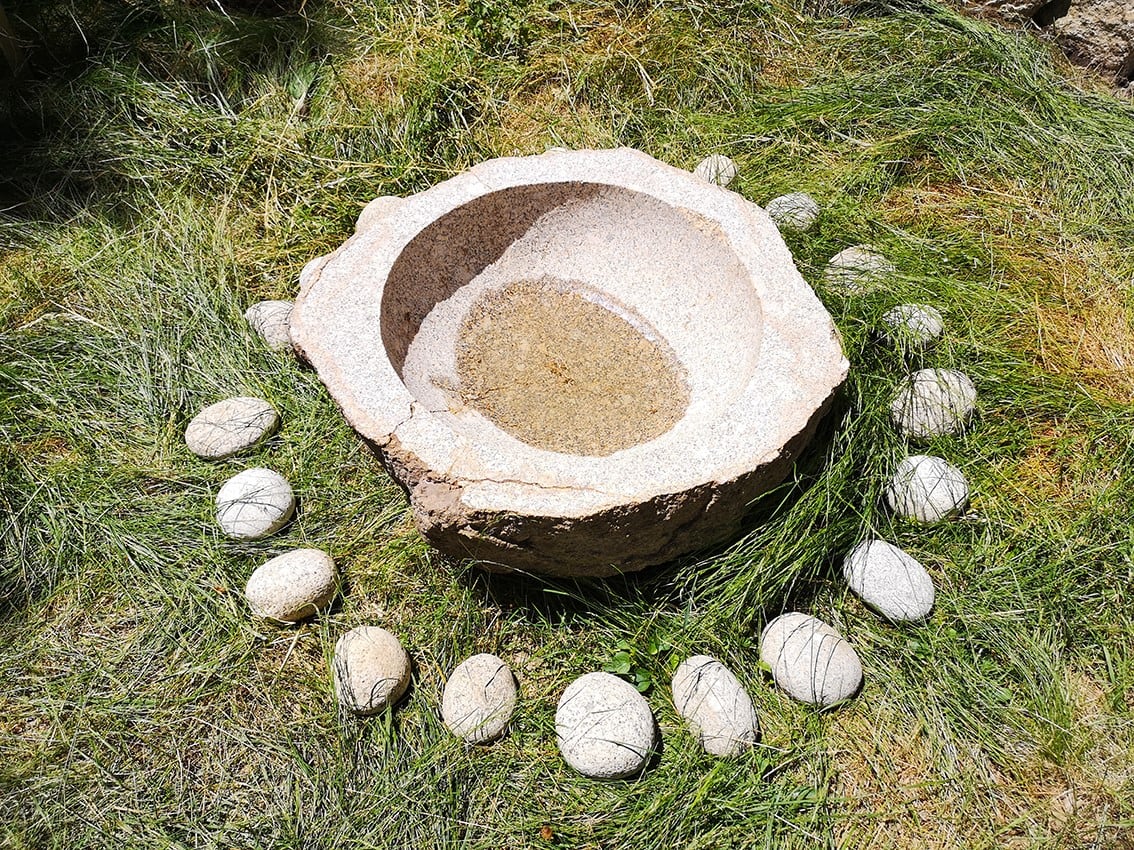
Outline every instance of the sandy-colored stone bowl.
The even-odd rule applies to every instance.
[[[731,192],[630,149],[568,152],[491,160],[404,201],[384,198],[366,208],[356,233],[334,252],[306,265],[291,321],[292,345],[313,365],[353,427],[376,449],[393,476],[407,489],[419,529],[438,549],[494,567],[572,576],[600,576],[636,570],[724,540],[736,532],[749,502],[784,478],[848,371],[831,318],[797,270],[773,222],[760,208]]]

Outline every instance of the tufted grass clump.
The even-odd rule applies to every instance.
[[[0,81],[0,584],[0,845],[27,847],[493,847],[688,848],[1134,847],[1134,441],[1134,252],[1134,109],[1070,70],[1030,34],[1002,31],[930,2],[854,4],[684,0],[434,2],[4,2],[29,64]],[[833,314],[852,367],[847,385],[788,481],[758,501],[739,540],[643,574],[590,584],[491,574],[438,556],[415,533],[404,497],[345,423],[314,374],[257,342],[241,315],[255,299],[293,297],[302,264],[342,243],[372,196],[417,192],[487,157],[538,153],[550,146],[633,146],[684,169],[717,151],[738,162],[735,190],[758,204],[788,191],[808,191],[823,207],[816,229],[787,237],[800,269]],[[964,470],[975,498],[960,520],[925,527],[893,518],[881,504],[886,477],[909,450],[889,424],[888,401],[903,375],[921,366],[961,369],[977,383],[979,413],[964,433],[916,447]],[[602,785],[571,773],[555,751],[553,717],[558,694],[579,673],[627,667],[656,712],[664,746],[641,779]],[[756,661],[762,625],[784,610],[806,610],[837,626],[861,654],[867,678],[862,695],[837,711],[818,713],[777,693]],[[670,704],[667,677],[685,656],[711,653],[731,667],[753,695],[763,728],[761,744],[735,762],[704,756]],[[360,722],[337,713],[327,666],[337,636],[364,622],[398,633],[417,665],[410,694],[397,710]],[[241,596],[248,574],[267,558],[303,544],[331,552],[346,580],[330,614],[281,630],[251,619]],[[938,603],[924,624],[890,626],[864,608],[839,580],[840,557],[867,534],[901,545],[930,569]],[[464,656],[497,652],[518,674],[522,700],[510,734],[491,747],[469,748],[447,734],[438,716],[444,677]],[[227,476],[258,464],[286,475],[299,495],[299,518],[278,536],[248,544],[224,540],[213,518],[213,496]],[[246,454],[217,464],[195,459],[183,445],[183,427],[202,406],[236,394],[261,395],[282,412],[281,432]],[[866,242],[898,268],[881,290],[851,297],[825,288],[822,267],[839,249]],[[892,351],[877,339],[882,314],[901,302],[933,304],[945,316],[945,338],[924,353]]]

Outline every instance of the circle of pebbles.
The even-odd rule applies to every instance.
[[[255,303],[248,308],[244,315],[249,324],[273,351],[284,351],[291,348],[290,331],[290,318],[293,305],[291,301],[275,300],[268,300]]]
[[[618,779],[637,774],[644,768],[656,741],[654,718],[644,697],[629,683],[609,673],[593,672],[581,676],[569,685],[559,701],[555,716],[555,723],[558,747],[569,765],[585,776],[602,779]]]
[[[329,605],[337,590],[338,574],[333,560],[326,552],[311,548],[302,548],[276,556],[258,567],[249,578],[245,590],[245,597],[253,613],[264,619],[290,624],[311,616]]]
[[[944,369],[921,369],[911,374],[899,389],[891,404],[891,419],[902,434],[908,438],[923,439],[958,432],[971,416],[975,408],[977,392],[970,378],[962,372]]]
[[[468,658],[454,669],[445,685],[442,701],[442,719],[453,734],[471,743],[486,743],[502,735],[511,719],[517,701],[517,686],[511,670],[503,660],[493,654],[483,653]]]
[[[258,467],[239,472],[223,484],[216,497],[217,520],[227,537],[242,540],[254,540],[270,535],[284,526],[293,515],[295,508],[295,497],[290,484],[279,474],[269,469]]]
[[[828,706],[850,698],[861,687],[863,675],[860,661],[854,649],[835,629],[818,619],[803,613],[794,612],[781,615],[767,625],[761,637],[760,658],[769,666],[775,683],[793,698],[813,705]]]
[[[719,186],[726,187],[734,180],[738,173],[736,163],[730,158],[721,154],[711,154],[702,160],[694,169],[693,174],[702,179]]]
[[[869,606],[889,620],[896,622],[921,620],[928,616],[934,603],[935,593],[933,582],[923,565],[902,549],[882,540],[874,539],[861,542],[843,558],[843,574],[851,590]]]
[[[683,661],[673,675],[671,685],[674,704],[679,714],[685,719],[703,747],[709,754],[726,757],[737,756],[757,741],[759,734],[759,723],[752,700],[737,678],[724,664],[709,656],[697,655]]]
[[[958,469],[939,457],[923,455],[911,455],[901,461],[885,490],[885,499],[890,509],[900,516],[925,522],[932,522],[956,515],[965,507],[969,498],[969,487],[964,474]]]
[[[276,429],[279,424],[279,414],[269,402],[255,397],[239,396],[220,401],[201,410],[188,424],[184,435],[187,446],[192,453],[204,459],[223,459],[253,446]]]
[[[795,192],[776,197],[767,203],[765,210],[781,231],[788,230],[800,232],[805,232],[811,229],[817,220],[820,213],[820,205],[809,195],[802,192]]]
[[[341,636],[335,646],[333,660],[334,687],[339,704],[355,714],[363,716],[374,714],[397,702],[407,690],[411,675],[411,665],[409,657],[396,636],[381,627],[364,625],[352,629]]]

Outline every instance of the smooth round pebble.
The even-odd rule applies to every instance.
[[[928,345],[941,336],[944,329],[943,317],[937,309],[929,305],[913,304],[902,304],[893,308],[883,315],[882,320],[884,327],[883,334],[892,345],[921,348]]]
[[[774,198],[765,205],[766,211],[780,230],[792,230],[802,232],[809,230],[814,224],[818,218],[820,211],[819,205],[810,195],[800,192],[784,195]]]
[[[291,347],[289,327],[293,302],[278,300],[256,302],[245,311],[245,318],[256,333],[261,336],[268,346],[274,351],[284,351]]]
[[[403,203],[404,199],[397,196],[383,196],[374,199],[367,204],[361,212],[357,219],[355,229],[356,233],[364,232],[387,216],[391,214]]]
[[[829,260],[824,273],[827,284],[851,294],[860,294],[874,287],[887,277],[895,273],[895,268],[891,262],[870,245],[857,245],[842,250]]]
[[[939,457],[920,455],[913,455],[902,460],[885,491],[885,500],[892,511],[901,516],[925,522],[933,522],[959,513],[968,502],[969,494],[968,484],[962,472]]]
[[[244,540],[255,540],[271,534],[283,527],[294,513],[295,499],[291,486],[284,478],[274,471],[264,468],[253,468],[241,472],[229,479],[221,488],[216,497],[217,520],[226,535],[232,538]]]
[[[934,603],[935,593],[933,582],[923,565],[902,549],[882,540],[875,539],[861,542],[846,555],[843,562],[843,573],[848,585],[865,603],[888,619],[896,622],[921,620],[928,616]]]
[[[702,179],[723,187],[728,186],[737,175],[737,168],[735,162],[730,158],[721,154],[712,154],[702,160],[693,171],[694,175]]]
[[[333,598],[337,589],[338,575],[333,559],[322,550],[304,548],[282,554],[267,561],[254,571],[246,584],[245,595],[252,612],[259,617],[284,623],[293,623],[313,615],[327,606]]]
[[[558,704],[555,720],[558,747],[568,764],[577,771],[591,778],[616,779],[639,773],[644,767],[655,744],[655,722],[646,700],[632,685],[610,673],[592,672],[579,677],[565,691]]]
[[[768,624],[761,637],[760,658],[770,667],[775,683],[793,698],[815,705],[828,706],[850,698],[860,687],[863,676],[860,660],[853,648],[835,629],[814,617],[797,612],[780,615]]]
[[[503,660],[492,654],[484,653],[470,657],[454,669],[445,686],[442,702],[442,718],[446,726],[457,736],[472,743],[482,743],[494,740],[502,734],[510,721],[517,700],[517,686],[511,670]]]
[[[278,413],[272,405],[264,400],[252,397],[234,397],[213,404],[200,411],[189,423],[185,432],[185,440],[189,450],[198,456],[207,459],[221,459],[232,455],[250,447],[275,430],[279,423]]]
[[[708,656],[698,655],[683,661],[674,673],[671,684],[674,703],[678,712],[687,722],[705,750],[712,755],[730,757],[738,755],[757,741],[759,733],[758,719],[751,698],[733,673],[720,662]]]
[[[334,686],[338,703],[353,713],[364,716],[376,713],[398,701],[407,690],[411,675],[410,659],[397,637],[385,629],[375,626],[359,626],[342,635],[336,643],[333,659]]]
[[[977,394],[975,387],[967,375],[957,371],[942,369],[923,369],[912,373],[896,394],[891,404],[891,420],[906,438],[921,439],[955,433],[961,429],[974,411]]]

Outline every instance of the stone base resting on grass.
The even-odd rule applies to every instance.
[[[410,198],[373,207],[359,231],[330,256],[306,266],[289,328],[297,352],[312,364],[354,428],[374,447],[410,497],[416,522],[426,539],[453,556],[479,559],[489,567],[573,576],[608,575],[644,568],[724,540],[736,532],[748,503],[784,479],[849,368],[830,317],[802,277],[771,218],[739,195],[632,150],[566,152],[493,160]]]

